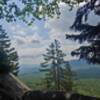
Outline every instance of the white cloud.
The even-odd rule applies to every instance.
[[[33,32],[35,33],[31,35],[27,35],[23,37],[20,37],[19,39],[24,41],[24,43],[28,45],[26,46],[28,47],[20,48],[19,53],[21,61],[21,63],[26,63],[31,64],[36,63],[34,64],[38,63],[38,64],[42,62],[43,58],[42,59],[42,54],[45,53],[46,48],[48,48],[48,44],[49,45],[55,40],[53,39],[57,39],[61,42],[62,48],[62,50],[68,55],[64,58],[67,60],[77,59],[75,58],[77,57],[72,57],[70,54],[72,50],[76,49],[79,45],[77,45],[77,43],[67,40],[66,39],[65,35],[68,31],[69,35],[71,31],[70,32],[69,28],[73,22],[74,19],[73,12],[70,12],[66,9],[69,9],[64,5],[62,3],[61,7],[61,11],[62,13],[59,19],[56,18],[50,19],[47,20],[44,25],[44,29],[48,29],[49,31],[48,30],[48,35],[49,35],[47,39],[44,40],[38,33],[37,35],[37,33],[39,29],[38,25],[37,27],[36,25],[35,29],[31,27],[30,28],[31,32]],[[39,44],[37,45],[39,46],[31,47],[30,48],[30,44],[32,44],[32,42],[40,40]],[[18,36],[17,39],[18,41]]]
[[[34,25],[34,27],[30,27],[23,25],[17,23],[16,26],[14,22],[14,24],[10,24],[8,28],[9,29],[9,33],[12,33],[10,34],[12,41],[15,43],[12,43],[16,45],[15,46],[17,45],[23,47],[23,46],[26,47],[30,45],[35,45],[39,44],[42,39],[42,37],[40,37],[37,30],[38,30],[38,27]]]
[[[43,36],[42,38],[38,33],[39,27],[36,26],[38,25],[36,25],[29,27],[25,25],[23,25],[20,23],[7,23],[3,26],[8,28],[6,30],[11,39],[12,47],[15,47],[16,51],[17,51],[19,56],[19,60],[20,64],[35,64],[40,62],[40,60],[41,56],[44,51],[43,51],[44,49],[42,45],[44,45],[44,43],[40,44],[40,40],[41,41],[43,40]]]
[[[74,18],[74,14],[73,12],[69,12],[67,7],[63,4],[61,4],[61,11],[62,13],[59,19],[55,18],[46,20],[46,22],[44,23],[42,23],[44,25],[40,25],[41,23],[35,24],[33,26],[29,27],[20,23],[15,24],[15,23],[8,24],[6,25],[8,30],[11,34],[9,34],[12,40],[13,45],[16,49],[18,52],[20,60],[19,58],[19,60],[21,64],[38,64],[42,62],[43,58],[42,59],[42,54],[44,54],[46,49],[54,40],[54,39],[58,39],[61,43],[63,51],[67,54],[66,58],[65,58],[66,60],[77,59],[71,57],[70,52],[77,47],[77,43],[72,42],[68,40],[67,41],[65,35],[68,31],[69,35],[71,31],[70,32],[69,28],[73,22]],[[46,35],[48,35],[47,38],[44,39],[45,34]]]
[[[20,59],[20,63],[23,64],[37,64],[41,63],[42,54],[45,52],[45,48],[41,47],[42,48],[32,48],[28,47],[30,48],[18,48],[19,50],[19,52],[18,52],[20,56],[19,55]]]
[[[46,49],[54,40],[54,39],[58,39],[61,42],[62,50],[68,55],[64,58],[67,60],[77,59],[75,58],[77,57],[73,57],[70,55],[71,51],[79,47],[80,45],[77,43],[66,39],[65,35],[66,33],[71,34],[77,34],[73,32],[68,28],[72,25],[72,24],[74,20],[75,16],[75,10],[71,11],[69,11],[67,6],[63,3],[61,3],[60,6],[61,14],[59,19],[55,18],[50,19],[50,18],[45,21],[45,23],[43,22],[36,22],[31,26],[30,27],[20,22],[21,23],[8,23],[4,22],[5,25],[4,26],[8,32],[10,37],[11,37],[12,42],[12,46],[14,46],[18,52],[20,60],[19,58],[19,60],[21,64],[38,64],[42,62],[43,58],[42,59],[42,54],[44,54]],[[89,21],[90,22],[97,24],[98,23],[94,20],[93,13],[91,13],[89,17],[91,17]],[[95,18],[99,19],[97,16]],[[46,34],[47,36],[47,37],[45,36]],[[45,37],[47,38],[44,38]]]
[[[68,33],[69,34],[75,33],[70,30],[70,26],[71,26],[74,20],[75,16],[75,12],[73,11],[70,12],[68,9],[68,8],[63,2],[60,6],[61,10],[61,15],[59,19],[55,18],[51,19],[48,19],[45,24],[45,28],[48,28],[49,30],[49,36],[52,41],[55,39],[58,39],[61,43],[63,51],[69,55],[66,56],[66,60],[76,59],[76,57],[73,58],[70,54],[72,50],[76,49],[79,45],[76,43],[72,41],[67,40],[65,35]]]

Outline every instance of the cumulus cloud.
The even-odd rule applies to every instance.
[[[4,27],[5,27],[7,32],[10,37],[12,43],[12,47],[15,47],[16,51],[18,52],[20,64],[31,64],[31,63],[33,64],[38,62],[39,64],[40,58],[40,57],[44,51],[42,50],[44,49],[42,45],[44,45],[44,42],[43,44],[39,44],[41,43],[39,42],[43,40],[43,37],[39,35],[38,30],[41,28],[36,25],[34,25],[30,27],[21,23],[6,23],[5,21],[4,25],[5,23]]]
[[[71,26],[75,18],[75,14],[76,10],[71,11],[67,10],[70,8],[63,3],[61,3],[60,6],[61,14],[59,19],[55,18],[51,18],[53,19],[48,18],[45,22],[43,21],[37,21],[31,26],[30,27],[20,22],[16,23],[10,23],[2,22],[3,25],[9,34],[10,37],[12,41],[12,47],[13,45],[16,49],[18,51],[20,64],[37,64],[41,63],[43,59],[42,54],[44,54],[46,50],[47,47],[48,49],[48,45],[49,45],[55,40],[53,39],[58,39],[61,43],[62,48],[61,49],[68,55],[64,58],[67,60],[78,59],[75,57],[73,57],[70,55],[71,51],[79,47],[80,45],[76,42],[71,41],[66,39],[65,35],[68,34],[77,34],[72,31],[71,31],[69,27]],[[91,22],[91,24],[97,24],[98,21],[96,20],[94,20],[94,18],[100,20],[98,17],[98,16],[93,17],[93,12],[88,16],[90,17],[89,22]]]
[[[52,41],[55,39],[57,39],[61,42],[62,50],[67,54],[66,59],[67,60],[76,59],[76,57],[74,58],[72,58],[71,54],[70,56],[71,51],[77,48],[78,46],[79,48],[79,44],[69,40],[67,40],[65,35],[68,34],[72,34],[73,32],[73,34],[75,33],[70,30],[70,26],[71,26],[74,20],[75,16],[75,11],[71,11],[71,12],[69,11],[67,6],[63,3],[61,4],[60,5],[61,15],[59,19],[55,18],[51,19],[48,19],[45,24],[45,28],[48,28],[49,30],[49,36]]]
[[[13,46],[15,47],[18,52],[20,60],[19,58],[19,60],[21,64],[37,64],[41,63],[43,59],[42,54],[44,54],[46,50],[47,47],[48,49],[48,45],[49,45],[55,40],[53,39],[58,39],[61,43],[62,49],[67,55],[65,59],[67,60],[76,59],[71,57],[70,52],[78,46],[77,43],[72,42],[68,40],[66,40],[65,34],[68,33],[72,33],[70,29],[69,28],[72,24],[74,20],[75,15],[74,11],[70,12],[68,11],[68,7],[66,5],[62,4],[60,4],[61,11],[62,13],[59,19],[55,18],[49,19],[44,22],[40,22],[34,23],[31,27],[27,27],[29,26],[22,24],[24,23],[20,23],[14,24],[16,23],[6,24],[5,26],[11,34],[8,35],[11,37]]]
[[[40,29],[40,24],[39,26],[37,25],[33,27],[25,28],[25,27],[21,29],[20,30],[21,26],[16,26],[18,27],[14,29],[14,28],[11,30],[17,31],[19,30],[20,31],[18,35],[18,32],[14,37],[14,38],[17,42],[17,45],[21,45],[20,49],[19,46],[18,46],[20,58],[20,62],[23,63],[29,63],[27,64],[36,63],[34,64],[39,63],[37,64],[41,63],[42,59],[42,55],[45,51],[48,46],[49,45],[55,40],[53,39],[57,39],[61,42],[62,48],[62,49],[67,55],[65,59],[68,60],[76,59],[76,57],[72,58],[70,54],[70,52],[78,47],[77,43],[72,42],[68,40],[66,40],[65,34],[67,33],[71,34],[72,33],[70,29],[68,28],[72,25],[74,18],[75,14],[74,12],[70,12],[68,11],[68,7],[65,7],[67,6],[63,4],[59,5],[61,6],[61,11],[62,13],[59,19],[55,18],[46,20],[43,24],[43,25]],[[41,35],[37,33],[44,33],[44,30],[48,29],[47,33],[48,35],[49,36],[45,39],[43,39],[43,34]],[[22,47],[23,44],[26,44],[23,48]],[[33,47],[33,44],[37,44],[35,45]],[[30,32],[31,34],[27,33]]]
[[[22,48],[24,49],[20,48],[19,47],[20,51],[19,49],[20,61],[21,59],[20,63],[23,64],[37,64],[41,63],[42,54],[45,52],[45,48],[32,48],[28,47],[30,48]]]
[[[51,33],[50,36],[51,34],[51,39],[53,37],[57,37],[58,36],[59,38],[59,34],[61,36],[66,34],[63,34],[69,31],[71,31],[69,28],[72,24],[74,20],[75,16],[75,11],[71,11],[67,10],[69,9],[66,5],[62,3],[61,5],[60,3],[60,8],[61,14],[59,19],[56,18],[50,19],[47,20],[45,26],[46,28],[50,29]]]
[[[42,37],[40,37],[37,30],[39,30],[37,28],[39,27],[36,26],[32,27],[28,27],[27,25],[27,27],[20,24],[16,24],[16,25],[11,24],[10,26],[12,26],[8,28],[10,32],[11,34],[12,32],[12,41],[15,41],[16,44],[14,45],[25,46],[30,45],[34,45],[39,44],[42,39]]]

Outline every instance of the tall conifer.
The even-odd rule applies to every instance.
[[[11,72],[16,75],[17,75],[19,71],[18,60],[18,55],[16,51],[14,50],[16,49],[11,47],[11,43],[9,37],[8,37],[6,32],[4,32],[6,31],[2,29],[2,26],[0,26],[0,73],[7,73]]]
[[[58,40],[55,40],[53,44],[52,42],[51,45],[45,50],[47,51],[46,54],[43,55],[44,59],[44,61],[41,65],[41,71],[45,73],[45,77],[44,81],[45,79],[47,89],[57,91],[65,91],[63,90],[67,91],[71,91],[72,89],[73,82],[72,81],[72,72],[70,68],[70,66],[68,62],[64,60],[65,55],[66,56],[60,48],[61,48],[60,44]]]

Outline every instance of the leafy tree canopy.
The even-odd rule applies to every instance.
[[[53,17],[55,15],[59,16],[60,14],[59,7],[59,3],[62,2],[63,2],[69,5],[71,8],[75,5],[80,3],[84,1],[87,1],[85,0],[0,0],[0,19],[4,19],[8,22],[15,21],[18,19],[22,20],[30,25],[35,19],[45,19],[47,17]]]

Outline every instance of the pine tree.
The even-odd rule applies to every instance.
[[[67,35],[67,39],[71,39],[76,41],[77,40],[80,42],[78,43],[82,43],[87,42],[87,45],[81,46],[77,49],[73,51],[72,50],[72,54],[71,52],[72,56],[79,56],[80,59],[84,59],[90,63],[96,64],[100,64],[100,25],[99,21],[97,25],[90,25],[87,21],[89,17],[87,16],[92,12],[90,11],[94,11],[94,14],[100,16],[100,4],[99,0],[89,0],[91,1],[88,2],[77,10],[77,12],[76,16],[75,21],[71,28],[76,30],[80,31],[80,34],[76,35]],[[82,19],[86,18],[85,19],[85,20]],[[98,5],[97,2],[97,1],[98,1]],[[95,18],[94,20],[96,20]]]
[[[18,60],[18,55],[16,51],[14,50],[16,49],[11,47],[11,43],[9,37],[8,37],[6,32],[4,32],[6,31],[2,29],[2,26],[0,26],[0,73],[7,73],[11,72],[16,75],[17,75],[19,71]]]
[[[41,64],[41,70],[39,70],[45,73],[45,80],[44,78],[46,86],[46,87],[48,90],[61,91],[71,91],[72,89],[73,82],[72,79],[72,72],[70,68],[70,66],[68,62],[64,60],[64,58],[66,55],[62,52],[59,41],[57,40],[55,40],[54,43],[50,43],[52,44],[48,47],[50,48],[45,49],[47,50],[46,54],[43,55],[45,61]]]

